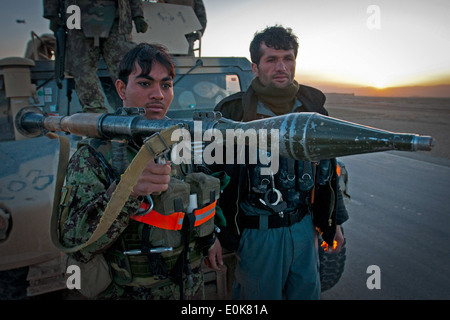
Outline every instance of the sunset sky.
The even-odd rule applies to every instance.
[[[378,87],[406,85],[450,83],[450,1],[444,0],[416,1],[386,0],[367,1],[333,0],[308,1],[288,0],[232,0],[224,1],[206,0],[210,22],[204,37],[204,53],[210,55],[248,55],[248,45],[255,31],[263,29],[267,25],[280,24],[290,27],[296,32],[300,41],[300,48],[297,66],[298,78],[309,81],[326,82]],[[366,12],[370,5],[376,5],[379,9],[379,29],[369,29],[367,22],[374,14]],[[220,40],[231,45],[220,45]]]
[[[291,0],[204,0],[208,18],[208,25],[203,39],[202,54],[206,56],[243,56],[249,58],[248,47],[255,31],[261,30],[267,26],[277,24],[292,28],[299,38],[300,48],[297,63],[297,81],[308,84],[323,86],[327,85],[361,87],[371,86],[380,88],[396,86],[402,86],[450,84],[450,1],[446,0],[377,0],[373,1],[361,0],[325,0],[313,1]],[[2,1],[0,13],[0,58],[14,55],[23,56],[26,42],[30,37],[30,31],[34,30],[38,34],[48,32],[48,21],[42,18],[42,1],[37,0]],[[16,19],[24,19],[26,23],[16,23]]]

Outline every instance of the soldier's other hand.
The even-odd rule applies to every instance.
[[[216,271],[220,271],[220,267],[223,266],[222,249],[220,242],[217,238],[216,238],[215,242],[208,252],[208,256],[204,258],[204,262],[207,267],[212,269]]]
[[[195,41],[200,39],[200,34],[197,32],[193,32],[188,34],[187,33],[186,37],[188,40],[189,41]]]
[[[137,32],[140,33],[144,33],[146,32],[148,28],[148,24],[145,21],[143,17],[137,17],[135,18],[134,19],[135,27]]]
[[[137,182],[132,191],[131,196],[135,197],[142,196],[157,192],[162,192],[167,190],[170,179],[171,168],[170,163],[160,164],[154,163],[154,161],[150,161],[146,166],[140,176]]]

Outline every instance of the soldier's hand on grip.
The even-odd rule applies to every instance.
[[[171,169],[170,163],[160,164],[155,163],[152,161],[147,164],[132,191],[131,196],[133,197],[144,196],[153,193],[157,192],[161,192],[167,190],[170,179],[170,175]]]

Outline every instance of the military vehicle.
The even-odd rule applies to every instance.
[[[2,163],[0,171],[0,299],[23,299],[33,297],[45,297],[52,292],[67,294],[65,275],[66,271],[64,256],[54,248],[50,240],[49,228],[55,185],[59,146],[57,140],[51,140],[46,137],[26,138],[15,129],[14,118],[23,107],[34,106],[49,114],[70,115],[81,111],[72,78],[66,75],[59,86],[55,80],[55,62],[50,56],[54,50],[54,35],[33,36],[30,58],[5,58],[0,60],[0,159]],[[174,55],[177,77],[174,82],[174,98],[168,117],[192,119],[193,111],[210,111],[223,97],[248,88],[253,77],[250,63],[246,58],[228,57],[201,57],[201,39],[194,56],[186,54],[187,45],[186,40],[178,36],[198,29],[199,23],[190,7],[144,2],[145,18],[152,23],[151,35],[133,34],[136,42],[152,39],[152,42],[163,42]],[[233,252],[224,254],[225,265],[219,273],[205,269],[205,280],[209,299],[229,299],[234,269]],[[321,248],[321,276],[324,289],[330,289],[339,279],[344,269],[345,249],[339,254],[327,254]],[[105,64],[101,59],[97,73],[105,91],[113,87]],[[73,152],[79,137],[69,135]],[[112,113],[115,109],[111,102],[107,102],[107,107]],[[345,173],[345,168],[341,162],[341,171]],[[38,41],[48,38],[50,42]],[[346,190],[346,182],[341,186]]]

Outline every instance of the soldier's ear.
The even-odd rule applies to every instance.
[[[126,85],[122,80],[118,79],[117,79],[115,84],[116,88],[116,90],[122,100],[126,99],[125,98]]]
[[[256,76],[254,77],[258,77],[259,76],[259,72],[258,65],[256,63],[252,63],[251,65],[253,74]]]

